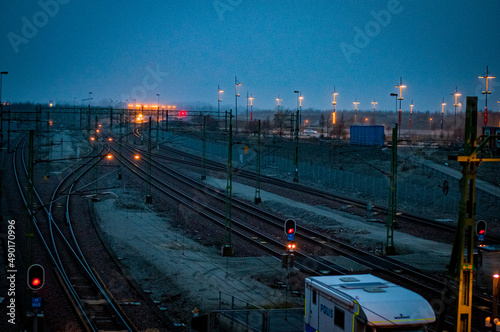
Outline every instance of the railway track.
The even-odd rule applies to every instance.
[[[60,218],[61,212],[56,212],[55,203],[62,197],[67,196],[66,207],[69,207],[69,201],[74,183],[98,162],[99,157],[90,158],[62,180],[54,191],[51,199],[48,203],[44,202],[34,187],[33,192],[40,207],[36,210],[45,212],[43,216],[37,216],[36,213],[31,212],[33,227],[54,266],[54,270],[72,304],[85,331],[118,330],[136,331],[137,330],[126,316],[90,266],[82,252],[71,227],[70,211],[63,212],[65,218]],[[13,161],[13,167],[19,191],[27,207],[28,202],[24,188],[29,187],[28,180],[28,168],[25,161],[24,150],[19,148],[20,144],[26,140],[19,140],[14,152]]]
[[[392,259],[369,254],[354,247],[350,247],[333,239],[301,226],[297,239],[304,243],[313,240],[315,246],[322,245],[320,252],[326,248],[331,252],[347,257],[381,274],[386,279],[388,274],[392,279],[396,278],[401,283],[410,284],[424,290],[434,298],[438,298],[445,284],[423,274],[415,268],[401,263]],[[253,215],[252,219],[260,218],[274,224],[275,228],[282,231],[283,218],[272,215],[264,211],[260,211],[253,205],[233,199],[233,207],[240,210],[251,211],[259,211],[260,216]],[[163,156],[155,154],[155,158],[188,164],[198,167],[200,166],[200,159],[180,151],[182,159]],[[479,296],[474,296],[476,314],[483,316],[491,314],[483,308],[491,307],[490,300]],[[330,266],[319,258],[313,263],[316,267],[315,271],[318,273],[318,267],[330,269],[323,272],[329,273],[342,274],[347,272],[341,268]],[[197,181],[184,177],[183,183],[197,187],[198,195],[207,194],[207,187],[202,185]],[[303,186],[294,184],[290,186],[287,182],[270,179],[272,183],[302,191]],[[227,171],[218,164],[205,160],[205,165],[214,171]],[[418,222],[421,220],[434,226],[436,222],[417,217],[409,216]],[[169,176],[182,177],[180,173],[168,169]],[[220,200],[224,199],[224,194],[215,189],[214,193]],[[166,168],[163,164],[153,161],[156,169]],[[441,229],[455,230],[448,225],[437,225]],[[330,197],[339,197],[320,191],[319,195]],[[317,191],[306,187],[306,191],[318,195]],[[245,176],[255,179],[255,175],[250,173]],[[347,201],[352,204],[364,204],[359,202]],[[134,153],[145,153],[140,150],[133,150]],[[237,172],[241,176],[246,172]],[[301,261],[301,257],[297,257],[297,261]],[[307,266],[312,263],[301,264]],[[193,161],[189,161],[190,157]]]

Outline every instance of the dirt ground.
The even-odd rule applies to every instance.
[[[224,258],[220,256],[220,248],[208,247],[198,243],[173,224],[172,220],[163,215],[159,215],[145,205],[140,209],[126,209],[122,207],[132,203],[139,207],[136,202],[125,202],[134,198],[133,193],[115,192],[119,199],[109,199],[96,203],[95,207],[100,219],[99,224],[103,238],[107,240],[130,275],[140,283],[144,289],[151,290],[153,299],[161,301],[170,313],[177,313],[176,319],[183,321],[190,317],[190,311],[197,307],[201,313],[218,308],[219,290],[255,305],[266,307],[279,307],[285,303],[285,292],[273,286],[272,280],[286,280],[286,271],[282,270],[280,261],[270,257],[240,257]],[[262,190],[261,195],[263,206],[301,220],[310,220],[309,225],[338,230],[336,234],[349,236],[351,242],[371,246],[376,250],[382,248],[386,235],[385,225],[367,222],[362,218],[341,211],[333,210],[320,206],[312,206],[287,199]],[[429,271],[442,271],[448,262],[451,246],[414,237],[395,231],[395,245],[401,254],[395,258]],[[254,188],[233,182],[233,195],[252,201],[254,196]],[[355,272],[360,267],[349,259],[336,257],[325,257]],[[215,187],[225,188],[226,181],[207,177],[207,182]],[[295,307],[303,306],[303,300],[289,297]]]

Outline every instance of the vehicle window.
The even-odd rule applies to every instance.
[[[314,289],[313,291],[313,298],[312,300],[313,304],[316,304],[317,300],[317,293]]]
[[[345,315],[344,311],[336,307],[335,309],[334,316],[334,323],[335,325],[343,330],[344,330],[345,326]]]

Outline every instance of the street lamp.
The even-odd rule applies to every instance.
[[[237,105],[238,105],[237,101],[239,96],[240,96],[237,92],[237,87],[240,85],[242,85],[237,79],[236,75],[235,77],[235,132],[239,131],[238,130],[238,109]]]
[[[457,120],[456,116],[457,114],[457,108],[459,105],[458,101],[458,97],[462,95],[457,91],[457,85],[454,93],[451,94],[454,95],[455,99],[455,101],[453,105],[454,107],[454,113],[455,111],[454,118],[454,130],[456,130]]]
[[[254,98],[252,93],[250,97],[249,96],[250,104],[250,121],[253,121],[253,102]]]
[[[372,106],[372,110],[375,111],[376,111],[376,105],[379,103],[375,101],[375,98],[374,101],[371,102]]]
[[[332,125],[336,124],[336,103],[337,105],[336,97],[339,93],[336,92],[335,85],[334,88],[333,93],[331,93],[333,96],[333,100],[332,102],[333,106],[332,121]]]
[[[222,100],[221,99],[220,94],[224,92],[225,91],[221,90],[220,85],[218,85],[218,114],[217,112],[218,116],[218,121],[220,118],[220,104]]]
[[[354,106],[355,116],[355,120],[354,122],[356,125],[357,121],[357,115],[356,113],[358,109],[358,106],[360,102],[357,101],[357,97],[355,100],[355,102],[353,102]]]
[[[411,120],[413,119],[411,119],[413,111],[414,104],[413,103],[413,98],[412,101],[410,105],[410,111],[409,126],[409,139],[411,139]]]
[[[279,98],[281,97],[279,95],[277,99],[276,97],[277,105],[277,110],[279,113],[280,109],[280,102],[283,100]]]
[[[487,119],[488,121],[487,114],[487,98],[488,94],[491,94],[491,91],[488,90],[488,85],[489,79],[492,79],[496,77],[489,75],[488,68],[488,66],[486,66],[486,73],[482,76],[477,77],[480,78],[485,78],[486,82],[486,87],[485,91],[482,91],[482,94],[485,94],[485,106],[484,121],[484,125],[487,126]]]
[[[429,118],[430,124],[430,130],[432,130],[432,122],[433,118],[431,118],[433,117]]]
[[[401,119],[402,115],[401,104],[403,99],[402,94],[402,90],[408,86],[402,84],[402,77],[400,77],[400,83],[394,87],[399,88],[399,95],[398,100],[400,101],[399,105],[398,122],[399,126],[398,127],[398,131],[399,129],[398,135],[400,134],[401,128]]]

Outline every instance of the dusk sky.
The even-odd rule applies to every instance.
[[[42,0],[38,1],[3,1],[0,9],[1,39],[0,70],[9,72],[3,79],[2,99],[13,102],[31,101],[45,103],[81,102],[92,91],[92,105],[136,99],[138,103],[156,103],[158,93],[162,104],[201,102],[217,105],[217,86],[224,90],[222,104],[224,109],[234,108],[235,75],[240,83],[238,107],[246,107],[246,93],[253,93],[255,109],[275,109],[278,95],[284,108],[295,109],[297,100],[294,90],[299,90],[304,97],[303,108],[331,110],[333,87],[339,94],[337,108],[351,110],[357,97],[360,109],[371,109],[371,101],[376,100],[378,109],[395,110],[395,101],[389,94],[398,92],[395,87],[401,76],[407,87],[403,92],[403,109],[408,110],[412,98],[417,111],[440,110],[443,96],[451,111],[455,86],[464,95],[478,95],[484,108],[484,79],[478,79],[486,70],[488,64],[491,75],[500,76],[500,0],[417,1],[393,0],[360,1],[314,0],[260,1],[238,0],[181,1],[149,0],[136,1],[74,0]],[[500,110],[500,77],[490,80],[489,108],[496,112]]]

